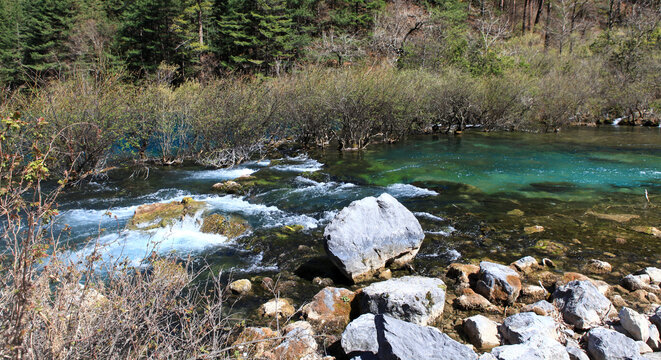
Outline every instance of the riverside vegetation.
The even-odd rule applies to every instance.
[[[360,285],[345,284],[350,289],[327,287],[313,297],[318,288],[345,282],[326,262],[310,255],[321,252],[321,234],[297,223],[280,223],[273,229],[251,228],[240,219],[209,213],[203,199],[167,198],[174,215],[156,221],[147,214],[146,229],[130,230],[129,219],[105,210],[94,232],[83,234],[87,247],[67,239],[81,236],[59,222],[58,203],[100,183],[118,183],[131,197],[156,174],[196,166],[223,168],[274,157],[261,177],[232,177],[236,184],[218,184],[215,190],[237,192],[253,200],[279,193],[277,185],[311,181],[314,188],[334,183],[375,185],[361,177],[382,177],[376,192],[395,184],[384,181],[394,170],[369,160],[371,147],[400,142],[422,133],[458,133],[471,126],[487,130],[553,132],[577,124],[621,123],[659,126],[661,68],[659,2],[591,1],[462,2],[458,1],[188,1],[0,0],[0,67],[2,123],[0,149],[0,203],[3,249],[0,301],[1,354],[7,358],[299,358],[387,350],[350,348],[352,330],[386,326],[404,337],[421,331],[443,343],[470,342],[478,348],[517,343],[530,347],[540,337],[513,334],[511,320],[503,322],[504,334],[475,340],[469,329],[485,322],[490,332],[495,324],[482,319],[460,320],[479,311],[498,321],[515,311],[554,312],[544,303],[525,308],[533,300],[553,300],[561,312],[575,287],[590,287],[585,276],[557,271],[575,270],[573,248],[582,256],[607,256],[598,242],[614,236],[619,257],[615,273],[601,270],[610,266],[592,260],[591,275],[624,285],[607,287],[596,279],[590,282],[609,298],[594,295],[598,304],[629,305],[648,317],[625,309],[607,325],[659,349],[650,326],[646,337],[625,319],[657,322],[658,284],[654,255],[641,255],[658,239],[658,182],[646,178],[646,200],[621,188],[603,198],[636,214],[613,214],[609,205],[558,200],[570,215],[545,214],[549,201],[483,192],[469,185],[403,177],[402,182],[423,181],[431,200],[419,200],[428,209],[437,209],[439,191],[456,193],[454,218],[480,230],[457,236],[466,249],[490,247],[489,259],[503,261],[532,252],[552,258],[534,264],[535,272],[492,265],[454,265],[440,272],[433,253],[402,269],[372,269],[375,277],[433,284],[434,292],[421,292],[423,314],[400,313],[403,324],[381,315],[380,305],[389,308],[389,316],[402,310],[382,299],[397,286],[372,284],[358,297]],[[167,231],[184,223],[207,228],[211,241],[238,237],[237,243],[283,266],[282,277],[261,275],[233,283],[213,259],[157,252],[146,253],[137,265],[128,259],[105,259],[103,236],[112,233]],[[607,313],[601,307],[589,333],[574,320],[553,321],[562,331],[547,333],[564,347],[587,348],[609,336],[627,344],[617,335],[599,330]],[[302,149],[335,160],[327,175],[312,171],[294,179],[279,174]],[[490,266],[521,280],[521,295],[485,288]],[[530,183],[531,187],[549,194],[581,192],[570,183]],[[426,316],[425,307],[434,315],[423,323],[434,323],[453,338],[452,342],[429,328],[411,328],[410,320]],[[504,221],[478,206],[482,203],[509,209]],[[428,252],[444,243],[441,234],[428,234]],[[646,171],[655,173],[655,147],[644,147],[652,165]],[[417,271],[440,279],[401,279]],[[300,197],[287,207],[305,207],[308,199]],[[510,233],[521,226],[526,234],[518,240]],[[458,355],[471,358],[471,350],[460,346]],[[574,229],[588,245],[573,241]],[[234,310],[260,307],[250,315]],[[386,349],[394,344],[368,340]],[[631,159],[617,158],[616,164],[631,164]],[[243,201],[228,194],[222,201]],[[283,213],[267,207],[270,217]],[[478,264],[484,252],[469,259]],[[344,161],[355,174],[345,174]],[[290,322],[302,315],[308,322]],[[71,253],[83,255],[72,261]]]

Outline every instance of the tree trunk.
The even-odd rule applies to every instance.
[[[525,0],[522,13],[522,35],[525,34],[526,28],[526,13],[528,6],[528,4],[530,0]]]
[[[547,0],[547,4],[546,13],[547,11],[546,18],[545,29],[544,44],[544,48],[546,52],[548,50],[549,42],[549,34],[550,20],[551,0]]]
[[[536,25],[538,24],[540,19],[540,15],[542,12],[543,8],[544,0],[540,0],[539,3],[536,14],[534,24]]]
[[[199,42],[202,47],[204,44],[204,39],[203,24],[202,17],[203,19],[201,0],[197,0],[198,10],[198,24],[199,30],[198,28],[199,36]]]
[[[573,36],[573,32],[575,27],[576,13],[576,3],[580,0],[575,0],[575,1],[572,8],[571,19],[569,35],[569,53],[571,54],[573,51],[573,45],[574,41]]]

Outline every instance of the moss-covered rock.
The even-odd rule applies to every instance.
[[[232,180],[228,180],[228,181],[217,183],[212,186],[212,191],[219,192],[229,194],[241,194],[245,193],[244,187],[237,182]]]
[[[249,225],[244,220],[237,217],[230,217],[229,219],[219,214],[213,214],[204,218],[200,231],[204,233],[219,234],[227,237],[231,239],[241,235],[250,229]]]
[[[321,172],[317,171],[307,171],[309,172],[304,172],[300,174],[301,177],[318,182],[324,182],[328,180],[328,176],[325,174]]]
[[[631,229],[634,230],[634,231],[650,235],[661,238],[661,230],[655,227],[647,226],[635,226]]]
[[[168,203],[159,203],[142,205],[137,208],[133,216],[126,227],[131,230],[149,230],[168,226],[188,215],[193,215],[206,207],[206,203],[201,201],[196,201],[189,197],[185,197],[182,201],[175,201]]]

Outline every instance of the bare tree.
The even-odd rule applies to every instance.
[[[485,9],[485,16],[484,16],[476,20],[475,27],[479,34],[483,53],[487,53],[496,41],[507,37],[510,33],[510,25],[508,20],[495,14],[491,9]]]
[[[373,50],[387,57],[390,61],[395,62],[403,54],[406,43],[414,34],[422,30],[430,24],[429,15],[426,11],[419,6],[403,0],[396,0],[389,4],[384,12],[377,14],[374,24],[372,36],[370,40],[370,45]]]

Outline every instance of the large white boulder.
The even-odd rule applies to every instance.
[[[389,194],[385,193],[377,198],[369,197],[353,202],[347,207],[340,211],[326,228],[324,234],[326,251],[332,262],[349,278],[356,282],[368,279],[387,265],[394,267],[400,267],[411,261],[417,253],[424,238],[424,233],[416,217],[405,207]]]

